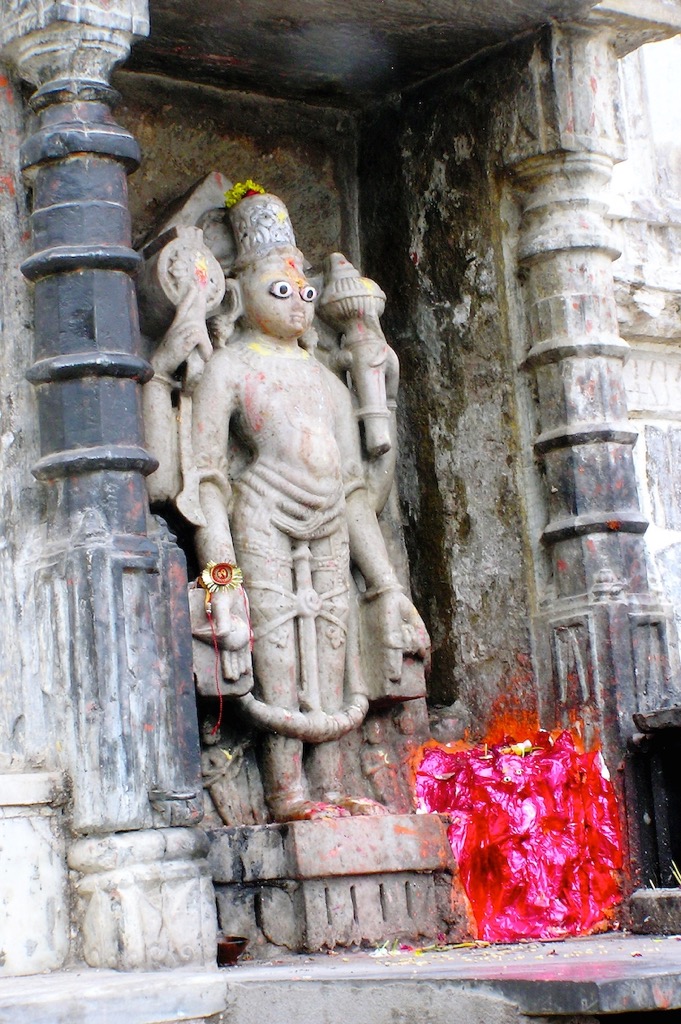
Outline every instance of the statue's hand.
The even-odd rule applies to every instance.
[[[226,680],[237,680],[248,670],[250,663],[250,630],[243,593],[240,589],[212,595],[211,606],[220,653],[222,673]]]
[[[151,359],[152,366],[157,373],[169,375],[175,372],[187,359],[193,351],[197,350],[204,362],[208,362],[213,350],[202,309],[192,307],[191,300],[199,297],[190,288],[170,327]]]
[[[404,654],[412,654],[422,659],[426,658],[429,645],[429,640],[426,628],[417,610],[408,598],[400,590],[391,590],[376,597],[379,603],[380,640],[383,652],[383,664],[385,677],[392,681],[399,681],[402,673],[402,662]]]

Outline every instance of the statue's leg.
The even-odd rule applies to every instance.
[[[346,526],[343,521],[331,535],[311,541],[313,586],[322,599],[322,609],[316,620],[317,653],[322,707],[328,713],[334,713],[343,707],[346,669],[346,649],[349,625],[350,576],[349,546]],[[383,805],[369,799],[348,796],[343,783],[344,769],[341,744],[338,740],[312,745],[307,755],[306,772],[312,793],[355,814],[379,814],[387,812]]]
[[[334,713],[342,707],[344,694],[345,656],[348,624],[349,552],[345,523],[332,534],[310,542],[312,561],[312,579],[315,590],[322,600],[322,609],[316,620],[316,642],[321,705],[325,712]],[[307,755],[306,770],[312,792],[321,799],[327,799],[332,791],[336,795],[343,791],[341,749],[338,740],[311,745]]]
[[[299,711],[298,664],[295,617],[296,611],[291,540],[270,522],[270,511],[262,496],[245,489],[237,497],[231,519],[236,555],[244,576],[244,585],[249,597],[253,637],[253,661],[256,697],[267,704],[293,711]],[[343,809],[312,801],[308,793],[303,768],[303,741],[271,733],[265,736],[263,743],[263,784],[267,805],[274,820],[280,821],[344,815]]]

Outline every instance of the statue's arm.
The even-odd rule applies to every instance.
[[[233,358],[227,349],[216,352],[208,363],[194,392],[193,401],[192,445],[199,477],[199,500],[206,524],[195,530],[195,548],[200,563],[205,564],[208,560],[234,562],[234,550],[227,508],[229,500],[229,484],[227,476],[227,457],[230,421],[236,402],[236,377]]]
[[[228,349],[221,349],[212,356],[194,392],[193,404],[192,444],[199,477],[199,502],[206,524],[195,529],[195,547],[199,564],[203,567],[209,562],[225,562],[234,564],[236,560],[228,513],[229,483],[227,476],[227,456],[230,420],[236,404],[237,374],[234,357]],[[237,680],[247,669],[249,658],[249,630],[243,619],[244,598],[237,590],[213,594],[211,604],[217,635],[221,642],[221,664],[225,679]]]
[[[337,416],[336,433],[344,469],[346,492],[346,509],[351,559],[364,577],[366,588],[363,599],[375,603],[379,633],[378,640],[383,648],[383,669],[388,680],[400,680],[403,654],[409,652],[425,658],[429,644],[427,632],[418,612],[405,594],[392,565],[382,533],[363,478],[361,444],[350,396],[342,383],[334,378]]]
[[[368,590],[374,591],[391,589],[402,590],[390,560],[382,533],[366,487],[358,427],[348,389],[336,378],[329,373],[329,383],[332,390],[336,415],[335,433],[341,456],[346,494],[346,509],[351,557],[365,579]]]

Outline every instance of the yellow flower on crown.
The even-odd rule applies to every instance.
[[[261,194],[265,194],[265,189],[251,179],[248,179],[244,182],[238,182],[231,188],[224,193],[225,201],[225,206],[228,210],[247,195],[256,193]]]

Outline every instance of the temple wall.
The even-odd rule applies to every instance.
[[[681,79],[681,36],[646,46],[622,59],[620,67],[626,125],[628,158],[615,168],[612,187],[611,211],[622,255],[614,265],[621,333],[632,347],[625,371],[630,415],[640,430],[636,449],[637,470],[643,505],[650,522],[646,538],[657,570],[657,584],[674,606],[678,624],[681,620],[681,484],[679,480],[678,454],[681,443],[681,192],[681,121],[677,100]]]
[[[0,315],[3,343],[0,349],[0,376],[3,382],[0,397],[0,473],[2,477],[0,522],[3,528],[0,543],[0,577],[3,601],[0,622],[3,656],[1,669],[3,700],[0,704],[0,769],[53,766],[57,761],[41,709],[43,690],[36,662],[36,649],[39,644],[38,624],[30,613],[31,581],[44,544],[44,501],[42,490],[30,473],[30,465],[37,460],[38,442],[34,390],[24,377],[32,355],[32,303],[18,264],[29,254],[28,210],[17,155],[25,130],[25,115],[20,92],[7,70],[0,65],[0,130],[3,142],[0,157]]]
[[[364,121],[360,168],[363,254],[367,271],[380,279],[389,294],[386,325],[401,361],[401,493],[414,586],[433,639],[432,697],[445,706],[457,701],[455,715],[472,724],[472,735],[487,738],[490,726],[518,731],[536,724],[536,697],[533,679],[529,625],[534,586],[528,558],[527,505],[532,501],[519,444],[519,408],[516,393],[516,356],[510,338],[504,282],[502,186],[490,137],[492,101],[505,94],[508,119],[514,106],[513,64],[506,59],[442,77],[404,97],[401,103]],[[517,53],[519,67],[527,55]]]
[[[676,670],[670,659],[657,674],[641,661],[663,663],[664,613],[653,601],[659,589],[677,610],[681,605],[681,492],[676,465],[681,447],[679,256],[681,249],[681,170],[677,138],[661,112],[675,103],[679,40],[667,44],[669,99],[658,109],[648,93],[663,64],[646,49],[621,63],[629,160],[619,165],[609,197],[608,221],[616,227],[624,255],[614,266],[620,333],[632,350],[622,371],[623,351],[591,351],[581,381],[544,397],[527,363],[530,260],[519,256],[529,200],[552,212],[536,167],[543,159],[559,179],[562,154],[578,153],[573,208],[583,199],[579,174],[620,159],[618,131],[609,123],[596,138],[552,142],[533,134],[543,119],[541,96],[551,103],[566,85],[556,71],[559,46],[584,42],[558,30],[538,36],[379,103],[362,113],[222,91],[128,71],[113,76],[122,98],[115,117],[139,140],[144,162],[129,184],[134,247],[139,247],[167,207],[213,168],[238,181],[251,176],[286,199],[301,247],[314,266],[330,251],[341,250],[387,291],[384,329],[400,360],[398,496],[389,511],[402,521],[415,599],[434,641],[429,696],[441,707],[438,737],[493,741],[509,731],[524,739],[540,721],[540,705],[563,687],[575,714],[601,709],[618,767],[634,711],[651,710],[640,697],[644,675],[652,707]],[[158,755],[164,769],[174,745],[164,739],[129,773],[145,817],[127,811],[120,796],[129,790],[123,774],[102,770],[108,814],[83,766],[72,718],[92,740],[88,766],[102,768],[96,735],[75,701],[86,701],[94,660],[84,636],[95,618],[74,596],[88,574],[50,566],[50,551],[64,541],[46,507],[60,503],[55,483],[37,484],[30,471],[39,456],[36,391],[24,378],[33,358],[32,301],[18,266],[29,253],[26,198],[18,170],[20,141],[30,135],[18,90],[6,74],[0,80],[0,314],[4,344],[0,347],[1,594],[0,843],[16,850],[16,872],[37,863],[39,876],[22,877],[20,906],[7,886],[0,896],[8,920],[23,922],[10,954],[0,948],[0,968],[18,974],[57,968],[69,954],[64,818],[84,837],[69,852],[71,871],[96,880],[80,886],[78,916],[106,874],[99,870],[107,832],[118,833],[116,858],[136,857],[140,892],[148,863],[160,863],[155,833],[177,824],[158,877],[174,874],[177,860],[212,913],[212,895],[199,838],[187,854],[182,839],[194,820],[171,821],[149,806],[152,791],[174,799],[188,787],[149,788]],[[576,423],[595,436],[570,444],[572,423],[559,424],[557,448],[607,452],[602,463],[608,486],[628,488],[636,505],[632,475],[612,465],[633,453],[642,513],[621,536],[619,522],[587,540],[597,550],[580,587],[559,594],[543,536],[555,487],[545,485],[536,446],[541,416],[567,394],[588,405],[590,383],[616,382],[599,397],[618,397],[620,370],[638,442],[628,440],[626,413]],[[106,598],[102,624],[152,637],[157,590],[149,591],[149,618],[109,610],[106,583],[93,587],[93,608]],[[600,236],[582,247],[610,287],[612,258]],[[545,263],[566,266],[576,247],[569,239],[549,250]],[[119,963],[112,931],[110,964],[136,968],[157,955],[144,951]],[[539,298],[575,298],[556,272]],[[76,946],[70,956],[100,965],[95,928],[87,956]],[[196,962],[212,957],[214,924],[208,914],[208,931]],[[644,656],[643,631],[661,638],[659,656]],[[575,535],[573,582],[589,560]],[[104,646],[135,660],[136,639],[125,652],[117,632]],[[562,355],[543,368],[555,386]],[[131,667],[146,684],[153,676],[147,663]],[[350,738],[359,776],[360,733]],[[166,682],[168,665],[159,657],[156,676]],[[86,806],[73,826],[75,796]],[[600,485],[597,458],[586,469]],[[569,603],[572,618],[565,624],[558,614]],[[78,784],[69,795],[61,771]],[[172,941],[182,945],[183,918]],[[585,200],[590,215],[601,200]],[[625,563],[630,574],[609,572]]]
[[[217,169],[234,181],[253,179],[286,199],[300,246],[313,264],[340,247],[352,261],[358,251],[354,167],[355,161],[354,118],[350,113],[178,82],[163,77],[119,72],[114,81],[123,98],[116,110],[117,119],[135,135],[141,146],[143,161],[139,171],[130,180],[130,206],[133,225],[133,245],[138,247],[168,204],[178,199],[205,174]]]
[[[553,103],[547,71],[552,59],[539,38],[435,79],[364,120],[360,158],[361,228],[365,266],[389,291],[386,324],[402,362],[401,415],[401,495],[414,586],[434,641],[431,697],[445,705],[458,700],[454,713],[480,738],[532,727],[536,707],[550,690],[546,661],[537,656],[538,631],[531,636],[530,621],[556,598],[556,587],[542,533],[550,517],[541,461],[533,450],[542,398],[524,362],[529,349],[525,271],[517,268],[521,210],[517,184],[504,165],[506,139],[521,152],[551,152]],[[681,411],[679,396],[681,166],[679,162],[677,95],[680,41],[679,37],[634,51],[619,61],[621,98],[614,84],[608,93],[617,123],[606,129],[602,67],[594,56],[591,84],[597,98],[591,121],[595,147],[614,154],[615,171],[604,209],[622,257],[612,264],[620,335],[631,347],[623,372],[631,428],[640,432],[633,454],[642,514],[651,522],[644,539],[651,589],[678,610],[681,605],[681,520],[677,469]],[[591,70],[576,62],[573,71],[579,89]]]

